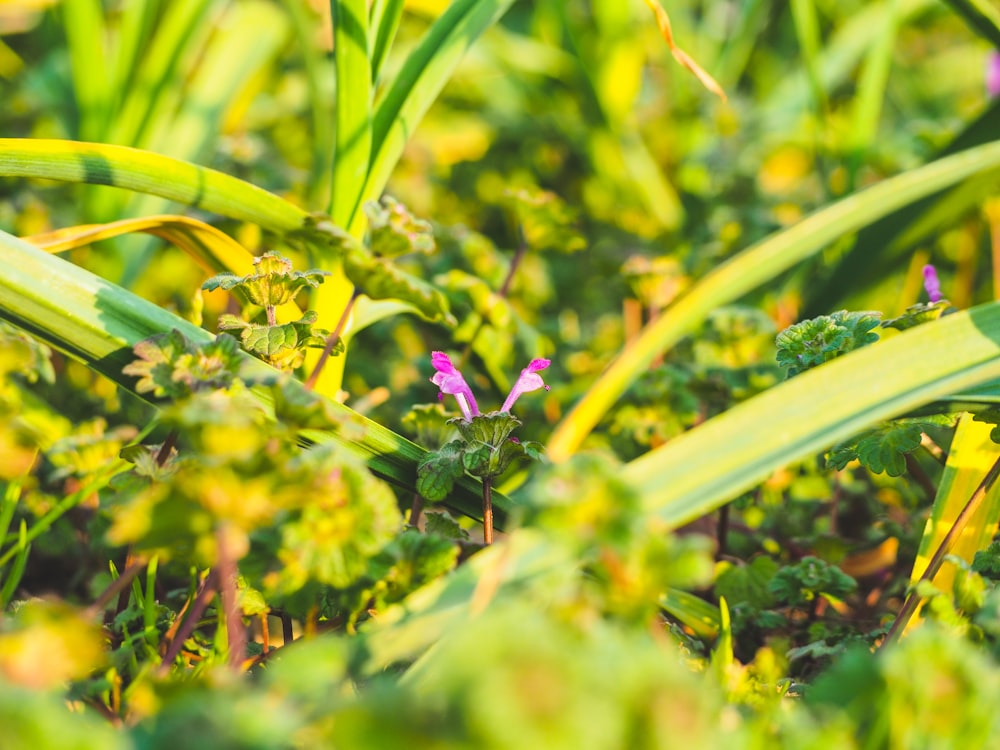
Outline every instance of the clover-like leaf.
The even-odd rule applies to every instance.
[[[415,252],[425,254],[431,254],[436,248],[431,225],[425,221],[414,217],[403,204],[388,196],[384,196],[379,202],[372,201],[365,204],[364,211],[368,220],[368,244],[371,252],[379,256],[392,258]]]
[[[203,283],[202,289],[209,291],[217,289],[230,290],[238,290],[251,302],[261,307],[272,308],[289,302],[306,287],[315,288],[325,281],[323,277],[330,275],[327,271],[315,269],[307,271],[294,271],[290,260],[276,252],[268,252],[254,260],[255,272],[241,277],[226,272],[212,277]]]
[[[851,461],[857,459],[863,466],[876,473],[884,472],[891,476],[901,476],[906,470],[906,454],[910,453],[920,446],[922,433],[932,422],[927,420],[899,420],[888,422],[863,432],[849,440],[835,445],[831,450],[827,458],[827,466],[836,469],[842,469]]]
[[[781,366],[787,368],[787,376],[790,377],[878,340],[878,334],[872,331],[879,325],[880,312],[839,311],[830,315],[826,315],[800,322],[780,332],[776,338],[777,360]]]
[[[428,453],[418,466],[416,490],[427,500],[433,502],[439,502],[447,498],[453,488],[455,481],[462,476],[464,472],[462,460],[464,445],[463,441],[451,441],[437,451]]]

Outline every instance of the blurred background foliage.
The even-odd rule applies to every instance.
[[[998,600],[988,554],[924,613],[933,623],[877,659],[869,655],[901,603],[951,434],[949,423],[922,425],[929,440],[890,455],[907,473],[828,468],[822,456],[782,469],[723,511],[673,535],[643,517],[641,503],[621,480],[619,466],[781,381],[774,335],[800,318],[848,307],[897,315],[920,298],[920,266],[932,260],[958,309],[993,298],[1000,238],[995,172],[887,216],[713,315],[634,383],[570,464],[546,467],[527,485],[511,539],[535,554],[509,564],[496,549],[469,573],[473,524],[434,511],[421,532],[402,528],[411,502],[346,459],[275,432],[217,442],[157,489],[110,477],[129,468],[116,458],[153,411],[112,384],[6,326],[0,332],[0,475],[6,482],[0,567],[13,588],[0,587],[0,715],[26,748],[203,746],[660,747],[679,736],[690,746],[936,747],[943,737],[978,748],[998,729],[986,701],[997,689]],[[968,3],[927,0],[677,1],[666,4],[677,43],[719,82],[727,98],[714,97],[673,57],[641,0],[536,0],[518,3],[474,46],[410,140],[386,191],[433,224],[438,251],[402,264],[444,291],[459,324],[452,331],[403,315],[380,321],[351,341],[343,387],[348,405],[432,448],[446,418],[428,378],[431,350],[454,350],[482,403],[499,404],[524,361],[551,356],[550,392],[518,403],[522,439],[543,440],[625,344],[706,273],[757,240],[864,186],[997,136],[1000,112],[985,83],[997,26],[969,23]],[[39,0],[0,3],[0,133],[5,137],[67,138],[134,146],[205,164],[267,188],[312,212],[329,206],[333,90],[328,3],[302,0]],[[174,681],[155,669],[184,612],[211,583],[199,566],[217,562],[227,539],[239,549],[241,613],[258,624],[362,636],[302,639],[281,658],[255,660],[249,687],[221,670],[228,638],[222,606],[209,606],[174,662]],[[206,275],[184,255],[151,239],[125,238],[71,251],[72,260],[209,329],[230,304],[223,293],[199,291]],[[0,178],[0,228],[18,236],[168,210],[165,200],[99,187]],[[161,552],[162,568],[148,561],[105,630],[45,594],[86,608],[149,548]],[[447,2],[407,1],[396,47],[380,75],[387,79]],[[257,255],[282,243],[251,224],[214,222]],[[170,418],[196,432],[231,407],[206,399]],[[260,429],[256,411],[226,424]],[[88,712],[68,715],[59,703],[63,694]],[[96,713],[131,728],[112,733]],[[430,649],[428,631],[446,634]]]

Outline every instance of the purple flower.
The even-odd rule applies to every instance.
[[[453,364],[447,354],[440,352],[432,352],[431,360],[436,372],[429,380],[440,388],[439,399],[446,394],[455,396],[465,420],[469,421],[480,414],[477,403],[471,390],[458,369]],[[531,361],[527,368],[523,369],[502,407],[500,411],[509,412],[515,402],[522,394],[542,388],[549,390],[538,373],[551,365],[550,360],[538,358]]]
[[[527,368],[523,369],[518,379],[501,408],[501,412],[509,412],[515,402],[522,394],[542,388],[549,390],[549,386],[545,385],[541,376],[536,373],[545,369],[551,364],[550,360],[538,358],[531,361]]]
[[[436,372],[429,380],[440,388],[439,398],[443,398],[444,394],[450,394],[455,396],[465,420],[469,421],[480,413],[475,399],[469,387],[460,372],[453,364],[448,356],[442,352],[432,352],[431,360]]]
[[[928,264],[923,267],[924,287],[928,295],[929,301],[933,304],[943,299],[940,287],[940,283],[935,269],[933,265]]]
[[[996,51],[991,51],[988,57],[985,76],[985,80],[987,93],[991,98],[1000,96],[1000,52]]]

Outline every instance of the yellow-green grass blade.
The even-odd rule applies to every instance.
[[[656,358],[698,327],[712,310],[739,298],[827,246],[832,241],[861,229],[894,210],[981,173],[1000,168],[1000,141],[967,150],[886,180],[816,212],[796,225],[772,235],[738,254],[712,271],[645,329],[617,358],[557,427],[549,443],[548,454],[555,461],[564,460],[572,454],[612,405]]]
[[[925,573],[930,561],[969,500],[1000,453],[1000,446],[990,440],[992,425],[974,421],[971,414],[965,413],[960,419],[949,450],[947,462],[939,484],[936,497],[922,537],[911,575],[911,582],[916,583]],[[986,547],[995,535],[1000,517],[1000,487],[994,485],[987,494],[985,500],[964,526],[950,552],[970,564],[976,552]],[[955,563],[945,561],[932,580],[939,589],[950,593],[956,570]]]
[[[818,112],[822,114],[829,112],[829,101],[821,80],[819,63],[821,44],[818,16],[814,0],[791,0],[790,8],[810,90]]]
[[[951,6],[955,12],[962,16],[970,27],[988,41],[995,47],[1000,48],[1000,9],[988,0],[944,0],[947,4]]]
[[[158,237],[184,251],[200,266],[209,273],[228,271],[240,276],[254,273],[254,255],[220,230],[196,219],[182,216],[165,215],[131,219],[126,219],[110,223],[69,227],[22,239],[49,253],[60,253],[104,240],[135,233],[143,233]],[[293,301],[277,307],[278,322],[296,321],[301,317],[302,311]]]
[[[73,141],[41,139],[0,139],[0,176],[38,178],[69,182],[108,185],[136,192],[154,195],[210,212],[259,225],[274,232],[284,233],[303,228],[308,222],[309,214],[293,204],[256,186],[223,173],[169,157],[134,148]]]
[[[858,86],[847,144],[851,169],[850,179],[853,187],[857,169],[861,166],[863,155],[868,151],[876,136],[891,65],[900,13],[898,0],[888,0],[886,4],[886,17],[875,43],[866,54]]]
[[[755,486],[774,470],[817,453],[871,425],[902,414],[955,392],[1000,379],[1000,303],[989,303],[909,330],[885,341],[851,353],[802,374],[739,405],[626,465],[624,475],[641,493],[645,507],[669,525],[678,526],[710,512]]]
[[[334,155],[331,204],[329,212],[336,225],[351,228],[357,236],[363,229],[363,221],[352,222],[357,212],[371,156],[372,78],[368,46],[368,12],[366,0],[331,0],[330,4],[333,26],[336,75],[336,98]]]
[[[79,114],[77,131],[83,139],[102,140],[108,121],[115,80],[110,74],[106,53],[107,33],[101,0],[63,0],[62,10],[69,54],[70,66]]]
[[[0,318],[9,321],[134,393],[135,378],[123,376],[121,369],[135,358],[131,347],[152,335],[176,329],[193,342],[211,342],[212,334],[161,308],[89,272],[6,233],[0,232],[0,256],[4,261],[0,270]],[[332,441],[364,459],[374,472],[393,483],[412,490],[416,482],[416,468],[426,451],[381,425],[362,416],[342,404],[331,402],[327,408],[343,419],[343,431],[309,431],[308,438],[317,441]],[[460,481],[446,504],[455,511],[481,519],[481,486],[468,476]],[[511,507],[509,499],[494,493],[492,502],[499,518],[505,518]],[[268,366],[247,356],[248,369],[272,373]],[[293,379],[287,387],[303,387]]]
[[[455,0],[436,21],[407,59],[376,106],[372,124],[372,142],[370,166],[360,203],[379,197],[407,142],[427,110],[436,98],[468,48],[513,5],[513,0]],[[361,217],[356,213],[352,220],[359,222]]]
[[[372,4],[370,15],[370,25],[371,74],[373,84],[377,82],[381,71],[392,45],[399,26],[406,0],[375,0]]]

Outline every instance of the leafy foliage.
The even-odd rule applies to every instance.
[[[787,370],[787,376],[791,377],[858,348],[878,341],[878,334],[873,331],[879,324],[880,314],[875,312],[853,312],[842,310],[829,315],[825,315],[798,323],[779,333],[776,340],[778,363]]]
[[[910,454],[920,446],[925,423],[907,420],[887,423],[871,429],[849,441],[834,446],[829,453],[827,459],[828,465],[837,470],[844,469],[852,460],[857,460],[865,467],[875,473],[885,472],[890,476],[899,477],[906,471],[906,455]]]

